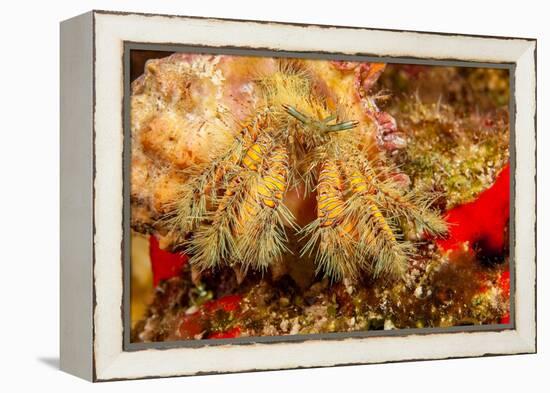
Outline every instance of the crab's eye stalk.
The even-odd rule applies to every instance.
[[[354,120],[350,121],[343,122],[330,125],[328,123],[336,119],[336,115],[331,115],[321,121],[311,119],[307,116],[298,111],[297,109],[287,104],[283,104],[282,106],[287,113],[298,120],[304,124],[312,124],[317,126],[321,131],[328,132],[335,132],[349,130],[354,128],[358,126],[359,122]]]
[[[353,120],[355,121],[348,121],[331,125],[327,125],[326,128],[326,132],[335,132],[349,130],[354,128],[358,126],[360,122]]]
[[[295,108],[289,105],[283,104],[283,107],[287,113],[301,122],[305,124],[309,123],[310,119],[305,115],[301,113]]]

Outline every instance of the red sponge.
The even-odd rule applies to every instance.
[[[149,238],[150,251],[149,250],[152,267],[153,277],[153,285],[156,287],[161,280],[165,280],[178,275],[183,267],[187,262],[189,258],[185,254],[179,253],[173,253],[160,249],[158,239],[152,234]]]
[[[493,186],[481,193],[475,201],[458,206],[448,211],[446,220],[449,224],[449,236],[445,239],[438,240],[438,245],[445,250],[451,250],[458,249],[465,242],[469,242],[470,246],[475,248],[488,255],[501,255],[508,244],[507,229],[509,220],[510,190],[510,168],[508,163],[499,174]]]

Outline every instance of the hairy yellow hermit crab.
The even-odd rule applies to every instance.
[[[405,272],[408,259],[415,253],[415,245],[404,237],[402,227],[413,228],[415,232],[441,236],[448,230],[445,222],[431,207],[436,195],[430,192],[404,188],[395,175],[399,172],[385,156],[376,141],[380,131],[393,126],[384,113],[378,110],[375,99],[366,94],[381,67],[366,68],[352,63],[334,67],[328,62],[289,60],[251,60],[244,66],[239,60],[216,57],[205,62],[203,57],[172,62],[170,70],[179,76],[168,82],[157,76],[161,63],[150,63],[144,78],[134,86],[133,108],[143,108],[142,96],[148,93],[146,79],[156,76],[155,83],[148,85],[159,100],[169,104],[162,110],[149,108],[154,114],[133,127],[133,137],[139,140],[137,155],[157,167],[156,176],[168,177],[170,198],[157,208],[159,219],[156,223],[171,241],[171,248],[181,249],[190,256],[190,263],[200,270],[229,265],[243,270],[266,270],[289,252],[289,232],[302,240],[300,255],[295,255],[296,263],[306,255],[313,256],[318,270],[334,280],[357,279],[361,274],[399,276]],[[158,162],[179,154],[177,150],[184,135],[172,121],[174,117],[187,126],[213,140],[199,159],[195,157],[186,164],[171,158],[169,169]],[[316,197],[315,218],[304,223],[296,219],[296,208],[290,209],[286,200],[290,194],[305,198]],[[163,146],[151,136],[173,133]],[[139,202],[139,192],[132,183],[132,197]],[[171,120],[162,125],[155,124],[159,118]],[[224,83],[240,89],[229,89]],[[216,103],[205,104],[210,98]],[[240,83],[228,84],[229,79]]]

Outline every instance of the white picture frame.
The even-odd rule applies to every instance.
[[[311,367],[528,353],[536,351],[536,39],[491,37],[359,28],[228,20],[175,16],[93,11],[61,23],[61,359],[61,369],[91,381],[97,381]],[[514,227],[513,320],[508,328],[499,330],[418,333],[330,339],[317,338],[295,341],[238,343],[226,342],[215,345],[129,348],[125,343],[124,298],[124,219],[124,142],[125,49],[129,43],[164,45],[183,45],[214,48],[246,48],[307,54],[330,53],[342,56],[371,56],[396,59],[414,59],[428,63],[432,61],[496,63],[505,64],[513,70],[514,113],[511,118],[516,136],[511,147],[515,156],[512,186],[513,206],[511,218]]]

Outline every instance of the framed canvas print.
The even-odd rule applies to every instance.
[[[477,36],[94,11],[61,23],[61,369],[94,381],[449,358],[530,353],[536,352],[536,165],[536,43],[534,39]]]

